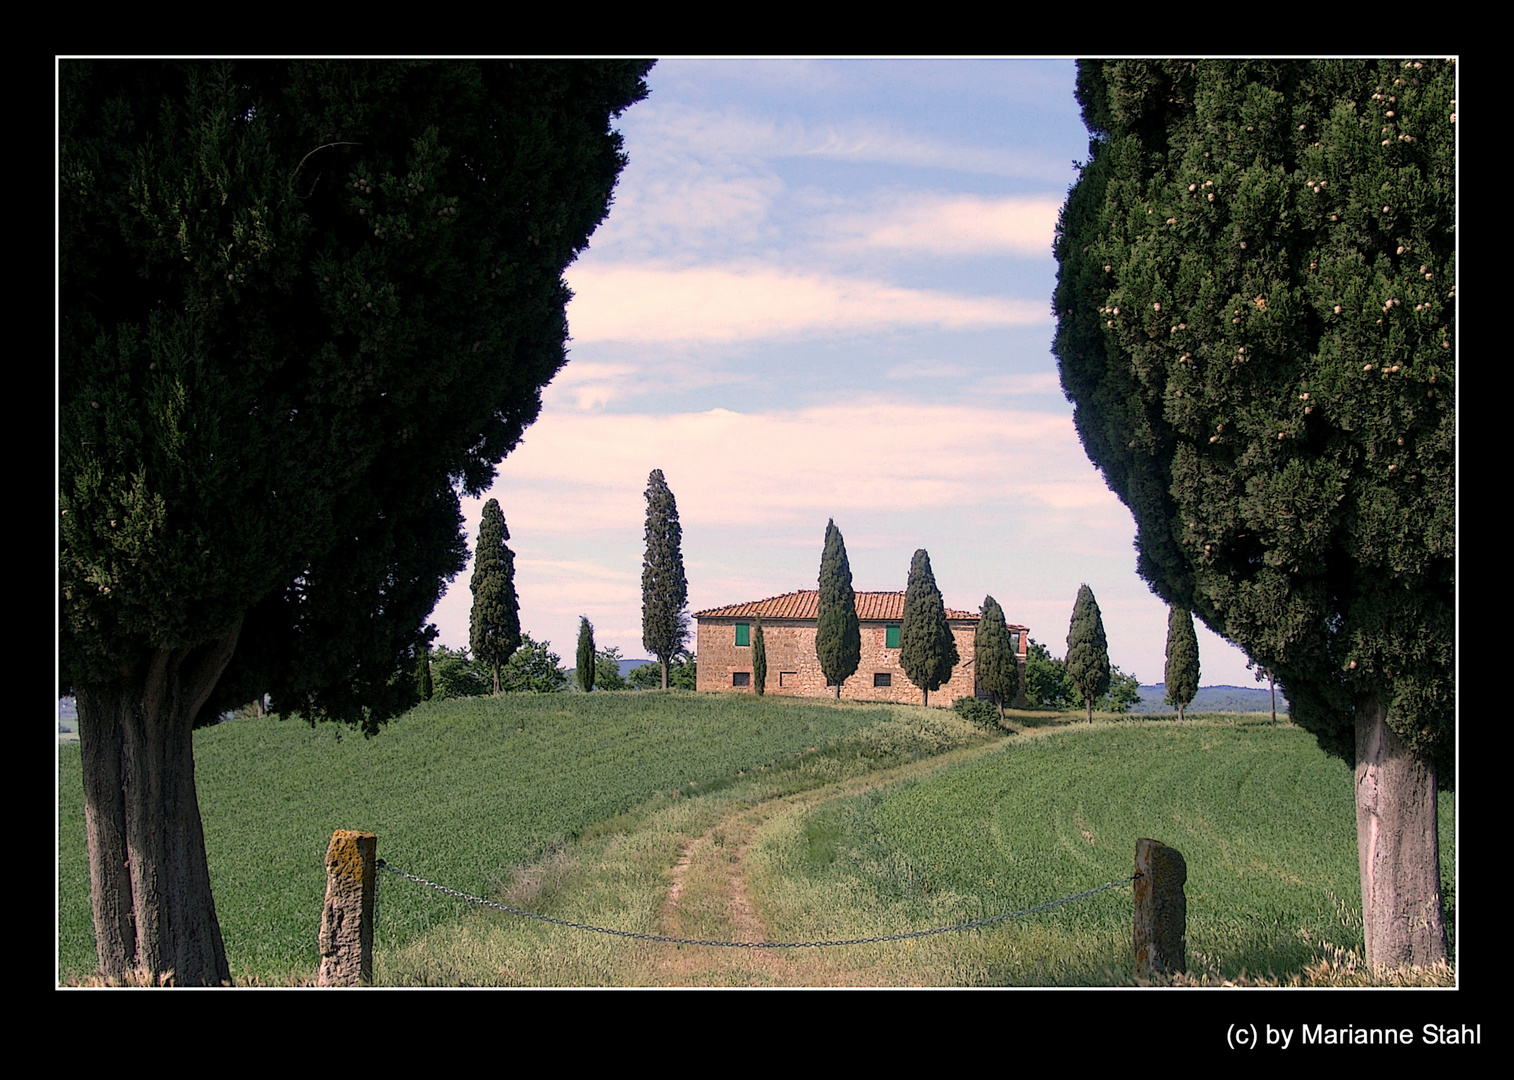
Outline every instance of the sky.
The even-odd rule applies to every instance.
[[[988,594],[1059,657],[1080,583],[1098,598],[1113,664],[1147,684],[1162,681],[1168,609],[1135,574],[1134,522],[1082,451],[1051,353],[1054,221],[1087,149],[1070,60],[661,60],[649,73],[649,95],[617,121],[628,157],[609,214],[565,276],[571,288],[569,361],[543,393],[543,410],[483,498],[462,500],[472,551],[485,499],[498,498],[510,532],[522,628],[572,664],[580,614],[594,623],[596,644],[642,658],[640,580],[648,473],[661,468],[678,504],[691,612],[815,587],[828,518],[843,532],[857,591],[904,590],[913,551],[927,549],[946,606],[977,611]],[[1243,653],[1198,625],[1203,685],[1255,685]],[[471,566],[453,582],[432,616],[445,646],[468,644]]]

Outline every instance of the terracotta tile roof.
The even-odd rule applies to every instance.
[[[818,616],[818,590],[804,590],[760,600],[723,606],[694,613],[694,618],[719,617],[816,620]],[[904,613],[905,591],[892,592],[856,592],[855,596],[858,618],[864,621],[901,621]],[[947,619],[976,621],[981,616],[977,613],[946,608]]]

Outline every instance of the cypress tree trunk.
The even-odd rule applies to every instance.
[[[196,649],[153,649],[138,670],[125,670],[115,683],[77,685],[93,918],[100,974],[115,981],[141,973],[182,986],[230,984],[230,975],[211,891],[202,826],[195,788],[192,733],[194,719],[233,653],[240,629],[240,620],[225,636]]]
[[[1366,959],[1371,968],[1443,963],[1447,957],[1440,888],[1435,765],[1412,755],[1387,724],[1387,709],[1379,696],[1359,704],[1356,716],[1356,806]]]

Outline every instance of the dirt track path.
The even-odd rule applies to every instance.
[[[746,867],[747,853],[765,825],[780,813],[849,796],[953,766],[994,749],[996,743],[971,748],[733,810],[700,837],[687,844],[673,870],[673,879],[662,908],[661,933],[675,936],[728,941],[765,941],[770,939],[751,888]],[[691,986],[858,986],[895,984],[875,963],[863,963],[854,946],[793,949],[756,949],[663,945],[646,985]]]

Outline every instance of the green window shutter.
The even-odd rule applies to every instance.
[[[750,643],[750,623],[739,622],[735,624],[735,645],[740,646],[748,646]]]
[[[900,625],[889,625],[886,629],[886,641],[885,643],[887,648],[900,648]]]

